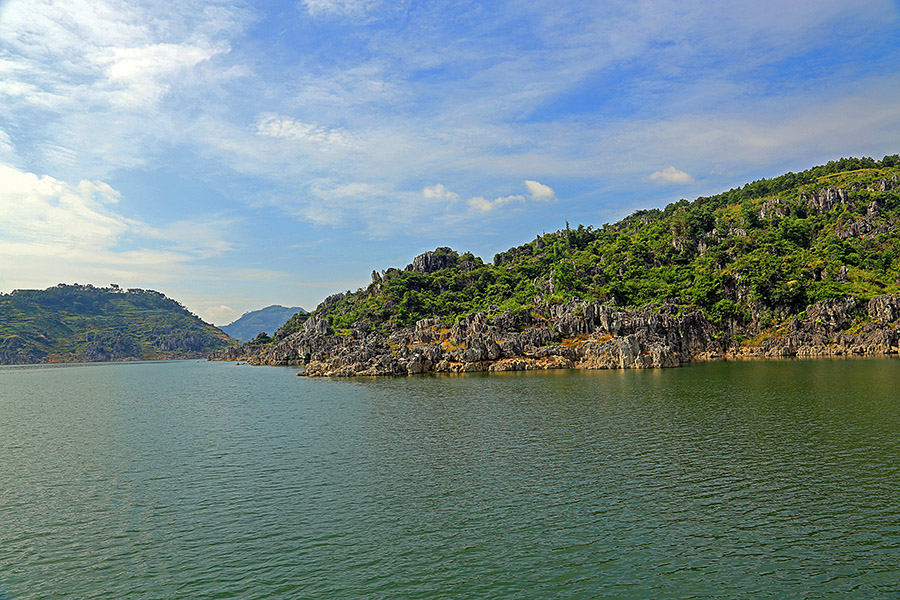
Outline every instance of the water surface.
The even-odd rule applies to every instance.
[[[182,598],[900,598],[900,360],[872,360],[716,363],[659,371],[522,373],[348,380],[298,379],[293,369],[240,366],[229,363],[183,362],[0,367],[0,598]]]

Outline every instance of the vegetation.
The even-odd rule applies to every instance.
[[[616,224],[598,227],[580,225],[549,234],[495,256],[492,265],[469,253],[459,255],[450,249],[437,249],[434,256],[443,267],[435,270],[409,268],[373,274],[373,282],[367,288],[330,297],[314,313],[327,315],[332,331],[349,334],[353,329],[386,331],[396,326],[412,326],[419,318],[438,317],[448,326],[469,312],[530,311],[544,305],[582,299],[632,307],[664,302],[699,308],[716,322],[746,323],[754,312],[774,321],[799,313],[812,303],[845,295],[864,297],[900,292],[900,186],[890,180],[900,173],[900,157],[893,155],[881,160],[846,158],[804,171],[756,181],[714,196],[676,202],[662,209],[638,211]]]
[[[123,290],[116,285],[106,288],[75,284],[71,285],[60,284],[45,290],[17,290],[9,294],[0,294],[0,364],[43,362],[89,361],[202,357],[214,350],[228,346],[231,341],[226,334],[201,320],[175,301],[158,292],[140,289]]]
[[[271,341],[280,340],[295,332],[300,330],[305,321],[309,318],[310,314],[306,312],[298,312],[285,322],[276,332]]]

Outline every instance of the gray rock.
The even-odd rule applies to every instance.
[[[457,253],[448,247],[440,247],[433,251],[428,251],[414,258],[412,263],[405,268],[406,271],[413,271],[423,273],[429,273],[453,266],[457,263],[459,257]]]

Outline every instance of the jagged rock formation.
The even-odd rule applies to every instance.
[[[807,309],[805,318],[792,320],[787,331],[777,331],[762,337],[759,343],[737,348],[734,355],[744,357],[794,357],[869,355],[897,354],[900,340],[900,295],[886,295],[862,302],[851,296],[813,304]]]
[[[441,247],[433,251],[426,252],[416,257],[412,263],[405,268],[406,271],[413,271],[421,273],[431,273],[448,267],[455,263],[456,256],[456,252],[448,247]]]
[[[303,365],[307,376],[342,376],[551,369],[615,369],[676,367],[689,361],[757,357],[868,355],[897,353],[900,340],[900,295],[886,295],[864,303],[850,297],[812,304],[803,318],[794,318],[787,330],[757,331],[757,339],[741,344],[696,311],[679,314],[675,305],[656,305],[637,310],[626,310],[590,302],[578,302],[540,307],[540,311],[517,315],[507,312],[489,318],[485,313],[472,313],[448,329],[436,319],[422,319],[412,328],[400,328],[387,335],[356,329],[348,336],[329,335],[326,318],[316,315],[305,323],[304,328],[271,348],[233,348],[214,357],[225,360],[245,359],[255,365]]]

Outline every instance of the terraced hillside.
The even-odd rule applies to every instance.
[[[89,285],[60,285],[43,290],[17,290],[9,294],[0,294],[0,364],[181,358],[201,357],[234,343],[226,334],[192,314],[180,304],[158,292],[140,289],[100,288]]]

